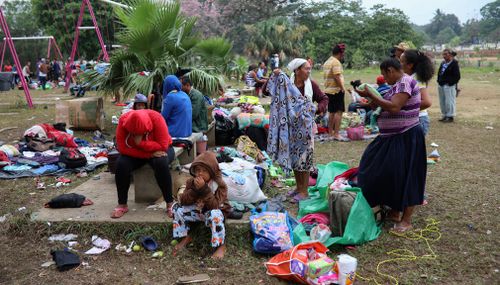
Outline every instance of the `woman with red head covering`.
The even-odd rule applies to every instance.
[[[121,153],[117,161],[115,176],[118,198],[118,205],[114,210],[111,216],[113,218],[119,218],[128,212],[127,202],[128,198],[128,192],[130,185],[130,177],[133,171],[141,167],[147,163],[153,168],[158,185],[162,192],[163,197],[167,204],[168,215],[172,217],[171,206],[173,201],[172,194],[172,182],[169,167],[170,162],[174,159],[175,155],[172,145],[172,140],[169,134],[167,125],[161,114],[155,111],[145,109],[143,110],[132,110],[121,116],[116,133],[116,139],[118,150]]]

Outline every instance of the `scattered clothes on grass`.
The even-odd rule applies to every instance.
[[[50,252],[53,257],[53,259],[56,264],[58,270],[61,271],[66,271],[79,266],[80,264],[80,259],[78,255],[72,252],[63,250],[55,250]]]

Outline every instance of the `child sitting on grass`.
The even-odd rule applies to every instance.
[[[222,259],[225,253],[225,230],[224,221],[231,208],[228,203],[227,194],[227,186],[222,178],[222,174],[217,161],[216,156],[213,152],[205,152],[197,157],[191,165],[190,172],[193,177],[187,180],[185,189],[183,193],[179,195],[179,203],[173,204],[173,238],[183,238],[179,244],[174,248],[174,256],[191,242],[192,238],[189,234],[189,227],[186,223],[195,222],[205,222],[206,227],[210,227],[212,233],[211,242],[212,247],[216,249],[211,258]]]

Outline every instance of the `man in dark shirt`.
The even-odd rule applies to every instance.
[[[442,117],[439,121],[444,122],[453,122],[456,114],[456,107],[457,85],[460,79],[460,69],[457,61],[453,58],[451,50],[447,49],[444,49],[442,54],[444,60],[441,64],[438,71],[438,76],[437,78],[440,106]]]

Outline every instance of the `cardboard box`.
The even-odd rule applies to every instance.
[[[56,123],[61,122],[66,122],[67,128],[85,130],[104,130],[104,121],[103,98],[99,97],[89,97],[85,98],[81,98],[56,102]]]

